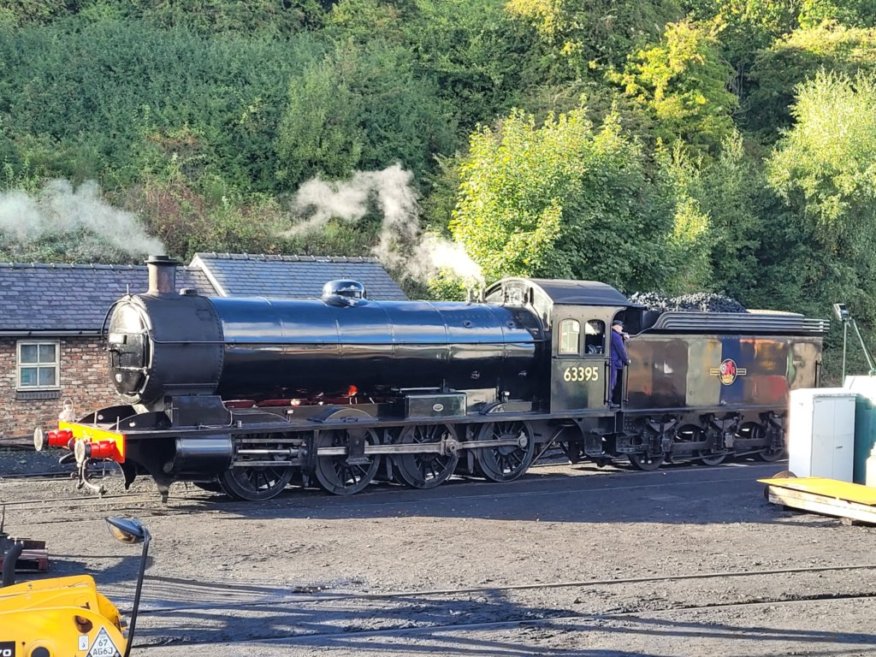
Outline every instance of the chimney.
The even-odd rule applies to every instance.
[[[147,266],[149,279],[149,286],[147,294],[154,296],[172,294],[176,294],[176,285],[175,278],[176,268],[180,263],[165,255],[152,255],[145,261]]]

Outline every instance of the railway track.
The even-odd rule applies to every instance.
[[[277,600],[248,604],[239,602],[229,605],[168,606],[143,612],[145,635],[135,646],[141,650],[152,648],[157,638],[161,646],[194,647],[229,641],[226,636],[208,632],[201,638],[174,638],[162,617],[175,618],[181,614],[208,620],[215,614],[236,619],[225,631],[246,637],[233,642],[236,647],[268,642],[286,645],[315,645],[354,642],[359,639],[412,635],[454,634],[525,627],[551,626],[560,623],[604,623],[643,614],[682,613],[715,610],[742,610],[755,607],[814,604],[829,601],[855,601],[876,599],[876,591],[859,589],[836,592],[822,591],[776,595],[745,593],[732,600],[691,601],[682,594],[674,600],[656,600],[642,589],[656,583],[684,583],[747,578],[791,578],[798,576],[875,571],[876,564],[699,573],[676,575],[538,583],[527,583],[490,587],[466,587],[425,591],[307,595],[291,600]],[[576,610],[578,597],[572,605],[555,604],[549,607],[539,603],[540,597],[515,600],[509,593],[542,593],[564,589],[576,591],[604,590],[608,588],[633,588],[626,603],[609,607]],[[281,631],[276,629],[265,631],[266,626],[294,626],[297,618],[301,629]],[[270,613],[272,624],[259,623],[260,609]],[[148,627],[161,625],[160,639]],[[876,648],[876,635],[871,644]],[[611,602],[611,598],[595,602]]]
[[[876,563],[839,566],[818,566],[794,568],[697,573],[681,575],[665,575],[622,578],[579,580],[548,583],[527,583],[496,586],[481,586],[407,591],[316,594],[301,594],[292,599],[235,603],[235,609],[275,608],[316,602],[390,600],[397,599],[402,600],[480,594],[500,594],[514,591],[549,590],[646,584],[661,582],[683,582],[699,580],[724,579],[837,572],[876,571]],[[202,611],[214,609],[228,609],[228,604],[210,605],[175,605],[151,608],[147,615],[157,615],[187,611]],[[860,597],[876,597],[876,590]]]
[[[731,603],[677,606],[663,608],[610,612],[595,614],[559,614],[536,618],[528,615],[505,620],[484,622],[435,624],[381,629],[349,629],[302,634],[250,636],[245,639],[222,641],[223,646],[234,649],[265,643],[275,643],[290,647],[297,645],[313,646],[334,644],[342,637],[345,644],[352,644],[358,639],[364,639],[396,636],[429,635],[485,631],[518,628],[555,626],[561,623],[578,623],[585,622],[589,624],[627,618],[647,612],[649,616],[670,612],[675,614],[689,612],[723,609],[740,609],[781,605],[799,605],[825,602],[826,600],[851,601],[874,598],[873,593],[847,596],[805,596],[790,600],[776,599],[760,599]],[[135,642],[134,647],[139,651],[146,651],[152,648],[171,646],[183,648],[194,648],[200,646],[213,646],[213,642],[203,642],[169,639],[157,644]],[[792,654],[803,655],[814,653],[798,651]],[[876,644],[875,639],[868,644],[872,649]]]

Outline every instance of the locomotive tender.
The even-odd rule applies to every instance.
[[[77,422],[61,421],[57,431],[35,430],[35,445],[73,449],[82,485],[88,485],[87,464],[97,458],[120,462],[128,486],[139,473],[151,475],[165,499],[173,482],[186,481],[245,500],[266,500],[278,494],[295,478],[305,486],[313,481],[334,494],[358,493],[376,477],[394,479],[416,488],[432,488],[459,471],[498,482],[519,478],[548,447],[559,444],[573,461],[586,457],[601,464],[623,457],[639,469],[655,469],[665,462],[696,460],[714,466],[730,456],[753,455],[770,462],[784,453],[784,425],[789,389],[817,385],[826,322],[791,313],[656,312],[633,303],[612,287],[597,282],[511,278],[493,284],[477,303],[378,302],[367,299],[363,286],[355,281],[327,282],[322,299],[209,298],[174,288],[175,263],[163,257],[149,259],[150,291],[120,298],[108,313],[107,346],[114,385],[127,404],[98,410]],[[620,394],[611,400],[607,355],[611,322],[619,317],[625,324],[631,361],[619,384]]]

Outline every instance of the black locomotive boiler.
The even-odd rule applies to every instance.
[[[176,294],[171,260],[151,258],[149,292],[120,298],[108,314],[107,343],[112,379],[125,404],[99,410],[76,422],[62,421],[54,432],[35,431],[35,444],[72,448],[83,484],[87,484],[87,464],[96,458],[119,461],[129,484],[139,473],[151,475],[165,498],[172,482],[187,481],[246,500],[271,499],[294,480],[306,486],[313,482],[335,494],[355,494],[378,476],[419,488],[436,486],[458,471],[500,482],[516,479],[550,446],[560,445],[572,459],[589,458],[601,463],[623,458],[642,470],[656,468],[666,461],[696,460],[715,465],[730,456],[755,455],[766,460],[778,459],[784,451],[784,423],[789,389],[816,385],[827,322],[791,313],[656,312],[635,304],[607,284],[591,282],[509,278],[490,286],[479,303],[372,302],[356,281],[329,281],[321,299],[207,298],[184,290]],[[608,361],[610,325],[616,317],[625,320],[631,365],[621,378],[617,399],[610,399]]]

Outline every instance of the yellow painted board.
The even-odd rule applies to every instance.
[[[847,501],[869,506],[876,506],[876,488],[862,485],[825,478],[810,477],[788,478],[760,479],[759,482],[777,488],[784,488]]]
[[[810,493],[784,488],[768,486],[768,502],[779,505],[819,514],[846,518],[872,525],[876,525],[876,507]]]
[[[126,457],[126,441],[125,437],[122,433],[101,427],[82,424],[74,422],[59,421],[59,429],[72,431],[75,440],[84,440],[95,442],[107,440],[115,443],[120,458],[119,463],[124,462]]]

